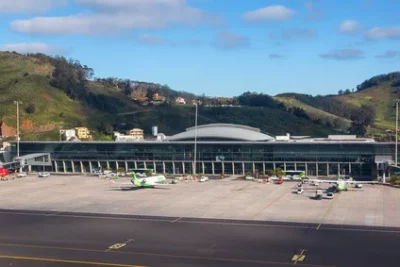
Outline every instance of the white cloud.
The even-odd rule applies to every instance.
[[[272,53],[274,54],[269,54],[268,58],[269,57],[271,59],[279,59],[283,58],[283,55],[277,54],[276,54]]]
[[[188,6],[185,0],[148,0],[144,1],[136,0],[115,0],[111,1],[99,0],[76,0],[77,2],[93,6],[102,10],[89,14],[78,14],[69,16],[51,17],[37,17],[26,20],[16,20],[11,23],[11,27],[12,31],[33,34],[92,34],[115,33],[119,31],[129,29],[160,28],[172,25],[197,25],[201,23],[213,23],[218,21],[218,18],[206,14],[202,10]]]
[[[304,1],[304,6],[307,12],[306,20],[309,21],[313,21],[321,18],[323,14],[322,10],[316,8],[313,0],[309,0],[305,2]]]
[[[100,8],[109,8],[122,9],[120,8],[127,9],[132,9],[136,8],[140,6],[145,6],[164,5],[168,6],[177,5],[185,5],[186,1],[187,0],[75,0],[76,3],[90,6]]]
[[[327,53],[321,54],[320,53],[320,57],[325,59],[342,60],[349,60],[362,58],[362,56],[363,52],[359,49],[353,48],[347,48],[345,49],[341,49],[332,51]]]
[[[399,53],[397,53],[399,52],[394,50],[388,49],[390,50],[385,51],[385,53],[376,56],[377,58],[390,59],[397,57]]]
[[[61,48],[56,46],[52,46],[44,43],[14,43],[10,44],[0,45],[0,51],[10,51],[10,52],[14,51],[22,54],[31,53],[55,54],[61,54],[65,53],[65,50]]]
[[[400,27],[391,27],[387,28],[379,27],[375,27],[367,32],[367,37],[373,39],[380,39],[391,38],[400,37]]]
[[[250,42],[248,38],[244,36],[225,31],[221,32],[217,35],[217,39],[215,43],[218,47],[225,49],[236,49],[248,47],[250,46]]]
[[[248,12],[242,15],[242,19],[249,21],[254,21],[273,20],[285,20],[290,18],[294,15],[294,11],[284,6],[280,5],[276,5],[274,6],[270,6]]]
[[[63,5],[67,4],[67,0],[0,0],[0,13],[28,13],[45,12],[57,6]]]
[[[140,43],[154,45],[165,44],[169,43],[167,42],[169,41],[163,38],[148,34],[142,34],[138,36],[137,35],[136,40]]]
[[[358,32],[361,28],[362,27],[360,23],[358,21],[354,20],[345,20],[340,24],[339,28],[340,32],[347,33],[354,33]]]
[[[316,37],[317,35],[316,31],[312,29],[302,28],[290,28],[292,29],[288,29],[282,30],[279,34],[273,33],[269,34],[269,38],[274,39],[290,40],[297,39],[308,39]]]

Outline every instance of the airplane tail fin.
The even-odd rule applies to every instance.
[[[131,172],[131,177],[132,179],[131,180],[134,185],[136,181],[137,183],[137,178],[135,172]]]

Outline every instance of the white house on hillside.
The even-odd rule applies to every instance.
[[[176,103],[181,104],[186,104],[185,99],[181,97],[177,97],[176,99]]]

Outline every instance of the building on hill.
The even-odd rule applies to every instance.
[[[166,97],[159,95],[159,93],[155,93],[154,95],[153,93],[152,100],[154,101],[158,101],[165,102],[166,98]]]
[[[181,97],[177,97],[176,99],[176,103],[179,104],[186,104],[186,103],[185,99]]]
[[[77,136],[76,134],[76,130],[74,129],[61,129],[60,132],[60,139],[68,141],[72,141],[76,140]]]
[[[150,102],[149,98],[147,97],[140,97],[136,98],[131,98],[138,103],[143,106],[147,106]]]
[[[140,140],[144,139],[144,131],[142,129],[136,128],[132,128],[134,129],[129,130],[129,136],[133,138],[133,139]]]
[[[159,95],[159,93],[154,93],[156,94],[153,94],[151,103],[154,105],[158,105],[162,104],[166,102],[166,97]]]
[[[76,132],[76,136],[80,139],[90,139],[93,137],[90,134],[90,130],[86,127],[76,127],[75,130]]]

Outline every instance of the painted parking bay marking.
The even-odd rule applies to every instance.
[[[133,241],[134,241],[134,239],[130,239],[125,242],[123,243],[117,243],[112,245],[108,247],[107,251],[113,250],[117,250],[125,246],[129,243]]]
[[[300,250],[298,250],[293,256],[291,260],[295,263],[293,264],[297,264],[297,262],[303,262],[305,259],[306,255],[304,253],[308,250],[302,249]]]
[[[87,261],[73,260],[68,260],[52,258],[29,257],[25,256],[0,255],[0,259],[13,260],[21,261],[38,262],[63,263],[61,264],[75,264],[81,266],[85,265],[115,267],[147,267],[145,266],[134,265],[128,264],[118,264],[114,263],[98,262]]]

